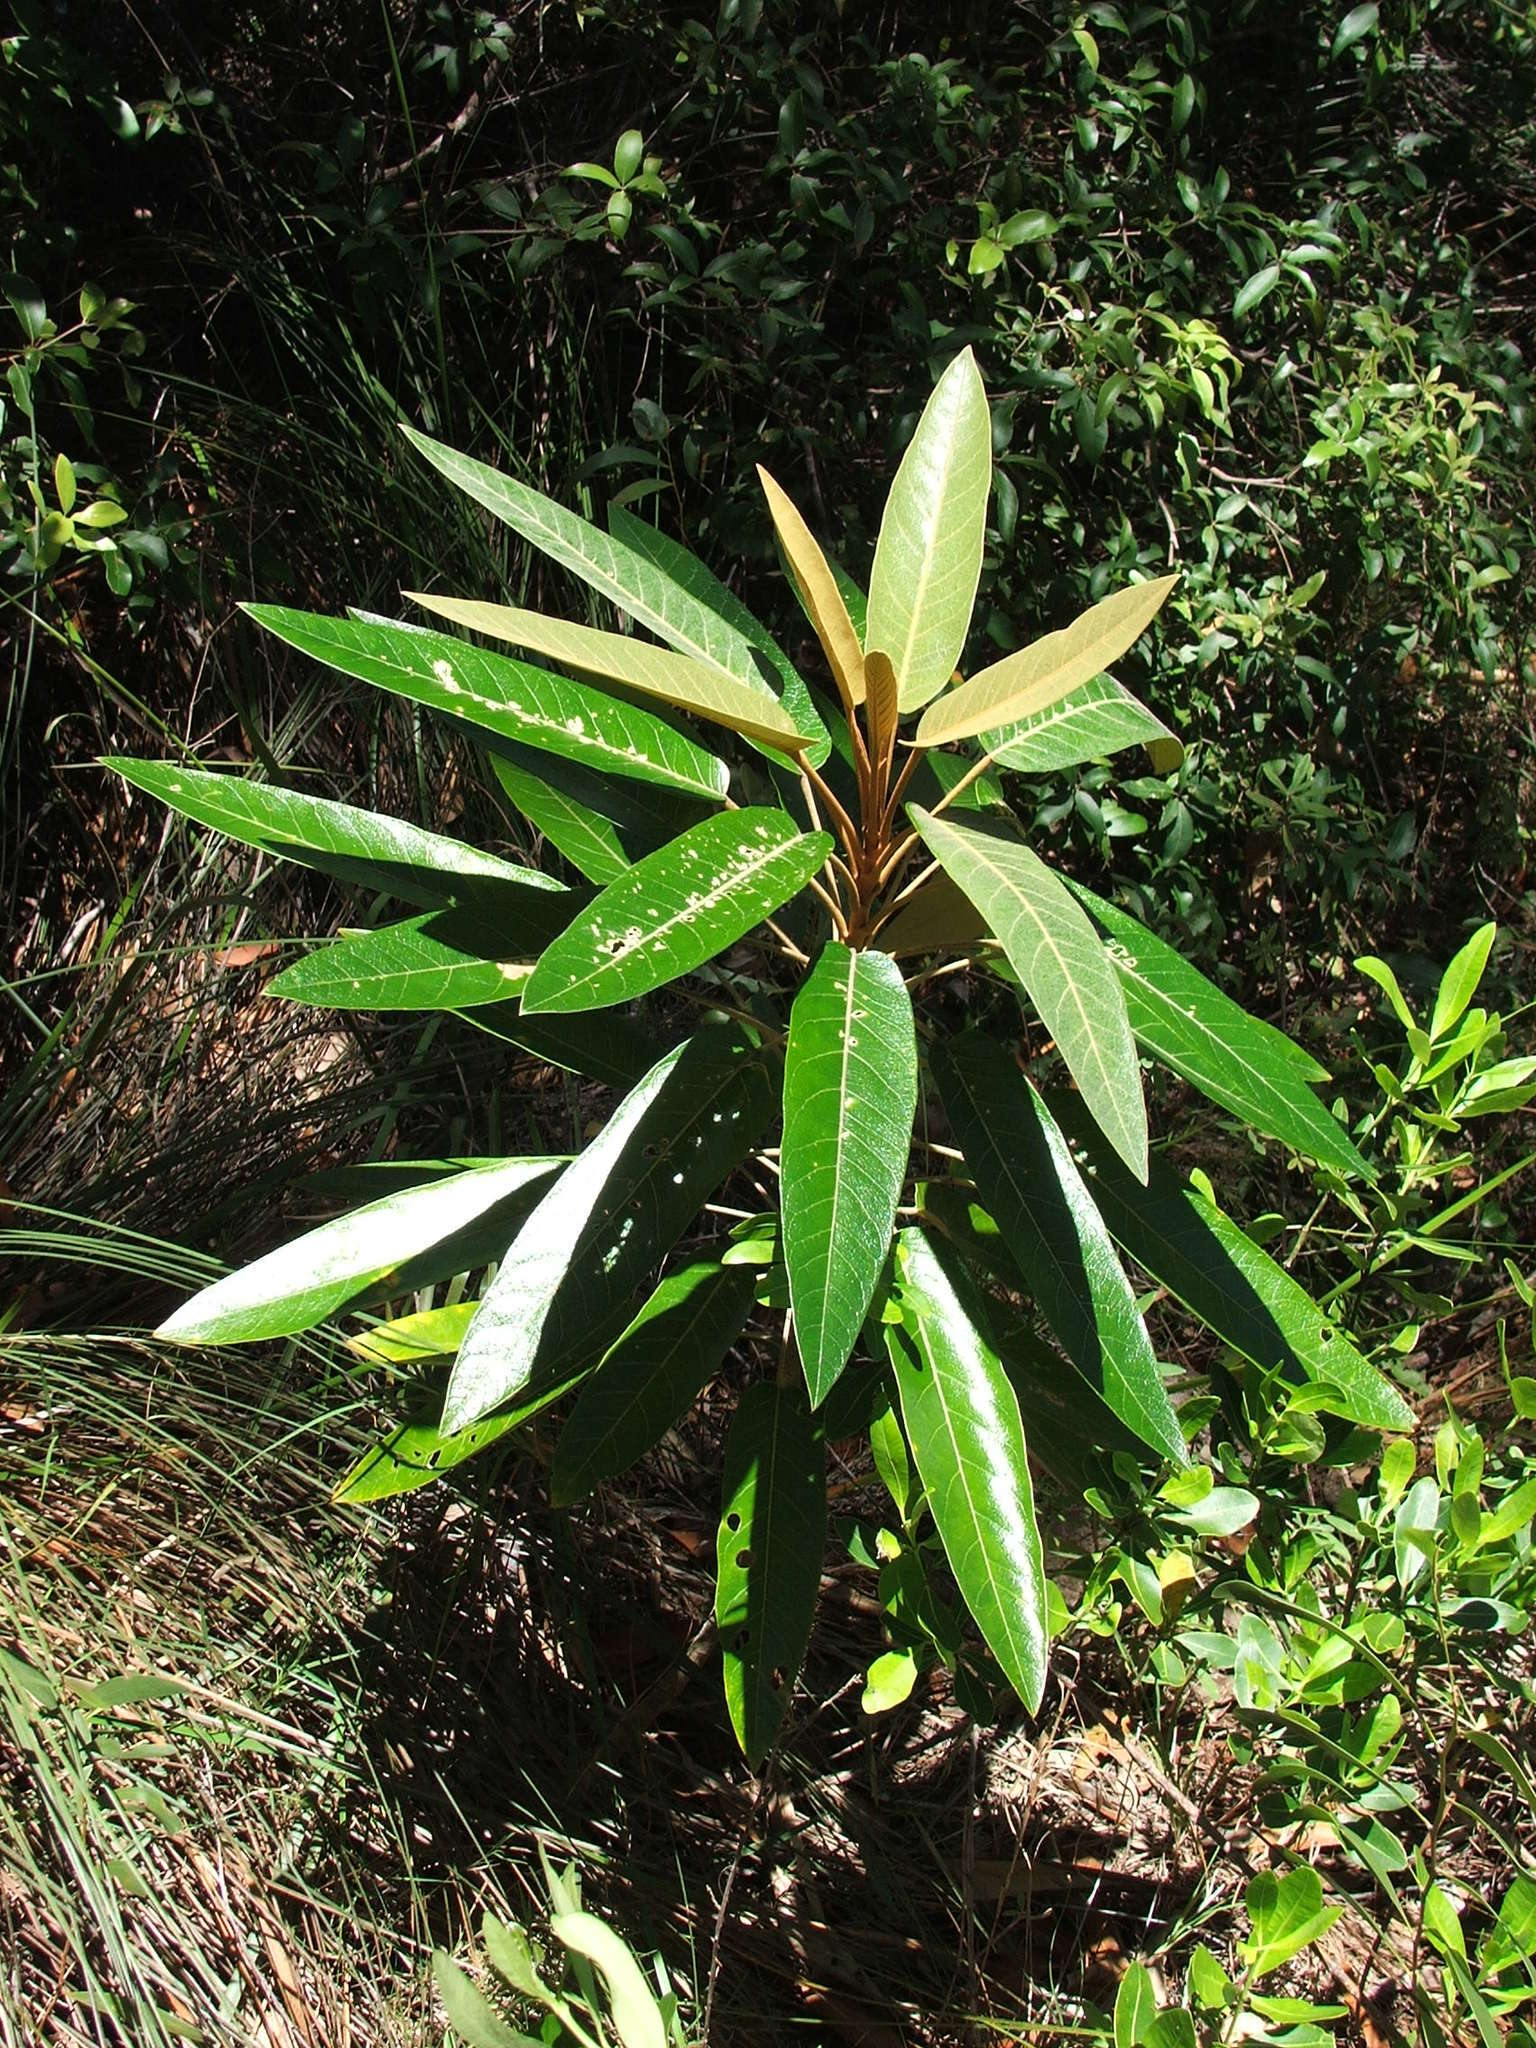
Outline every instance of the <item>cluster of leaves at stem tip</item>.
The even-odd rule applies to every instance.
[[[789,575],[825,658],[825,676],[804,678],[772,635],[689,549],[616,506],[606,532],[521,483],[414,431],[410,442],[453,484],[633,622],[623,633],[476,600],[419,594],[412,602],[475,640],[414,623],[249,606],[262,626],[338,671],[428,707],[482,747],[503,796],[563,858],[570,881],[369,811],[186,765],[113,760],[117,773],[208,828],[386,892],[410,914],[333,940],[280,972],[272,993],[334,1008],[456,1010],[508,1041],[624,1091],[581,1154],[393,1165],[383,1194],[197,1294],[163,1327],[186,1342],[256,1341],[409,1299],[458,1276],[442,1305],[367,1319],[350,1341],[359,1356],[414,1367],[415,1405],[342,1484],[343,1498],[371,1500],[425,1483],[573,1394],[553,1451],[553,1499],[572,1503],[627,1467],[684,1414],[735,1348],[747,1372],[725,1443],[716,1600],[730,1717],[754,1764],[777,1737],[812,1625],[826,1538],[825,1446],[867,1428],[924,1584],[913,1611],[953,1615],[945,1569],[978,1631],[935,1624],[931,1648],[979,1712],[1008,1684],[1033,1709],[1046,1683],[1051,1604],[1031,1484],[1031,1459],[1067,1470],[1086,1445],[1181,1467],[1198,1410],[1175,1408],[1122,1257],[1212,1327],[1234,1371],[1295,1380],[1312,1406],[1374,1430],[1407,1427],[1403,1402],[1287,1274],[1199,1188],[1149,1152],[1140,1059],[1167,1066],[1227,1112],[1344,1180],[1370,1171],[1314,1088],[1327,1074],[1288,1038],[1246,1013],[1122,910],[1053,872],[1010,815],[1006,771],[1042,772],[1146,745],[1165,769],[1180,757],[1175,735],[1107,673],[1151,623],[1175,579],[1131,584],[1036,642],[958,675],[980,574],[991,472],[989,405],[969,350],[939,378],[889,490],[865,595],[821,548],[779,482],[761,477]],[[921,990],[957,961],[976,976],[968,1029],[947,1034],[921,1003]]]

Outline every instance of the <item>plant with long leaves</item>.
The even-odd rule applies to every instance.
[[[164,1328],[187,1342],[248,1342],[423,1299],[419,1290],[454,1280],[447,1301],[369,1319],[350,1340],[361,1356],[419,1365],[420,1403],[343,1482],[344,1498],[373,1499],[428,1482],[570,1396],[549,1476],[555,1502],[577,1502],[659,1441],[734,1353],[743,1386],[725,1442],[716,1603],[729,1712],[747,1758],[759,1764],[778,1737],[813,1622],[826,1540],[825,1445],[866,1427],[887,1480],[899,1464],[910,1557],[949,1575],[981,1638],[934,1637],[970,1701],[1004,1680],[1033,1710],[1047,1681],[1049,1595],[1030,1458],[1070,1468],[1095,1446],[1179,1468],[1197,1412],[1176,1407],[1121,1256],[1211,1326],[1230,1372],[1289,1375],[1310,1404],[1376,1430],[1408,1427],[1405,1405],[1295,1281],[1202,1191],[1149,1153],[1141,1059],[1169,1068],[1233,1116],[1345,1179],[1368,1173],[1345,1129],[1313,1092],[1325,1072],[1281,1033],[1247,1014],[1123,911],[1054,873],[1008,811],[1005,774],[1098,759],[1139,743],[1174,764],[1180,741],[1107,672],[1146,632],[1174,578],[1119,589],[1064,629],[959,677],[980,572],[991,471],[989,405],[968,350],[944,370],[903,457],[885,507],[865,602],[772,477],[761,478],[791,580],[824,655],[830,691],[807,682],[772,635],[689,550],[616,507],[605,532],[511,478],[414,432],[409,438],[441,474],[642,629],[622,633],[483,602],[424,595],[414,601],[477,640],[413,624],[250,606],[261,625],[340,672],[429,707],[482,747],[505,798],[565,862],[558,875],[348,806],[182,765],[112,761],[136,786],[221,833],[383,891],[411,914],[324,945],[275,977],[272,993],[332,1007],[455,1010],[624,1091],[581,1155],[439,1164],[199,1293]],[[935,977],[964,962],[972,972],[969,1026],[946,1034],[923,1000]]]

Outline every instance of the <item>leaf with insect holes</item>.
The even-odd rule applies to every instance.
[[[918,1228],[903,1229],[896,1243],[896,1297],[902,1320],[885,1331],[911,1449],[955,1581],[990,1650],[1031,1713],[1039,1708],[1046,1679],[1049,1634],[1044,1566],[1018,1401],[956,1262]]]
[[[757,1139],[771,1111],[774,1092],[759,1054],[735,1028],[708,1027],[663,1056],[623,1101],[599,1134],[556,1181],[511,1243],[460,1348],[444,1407],[444,1428],[459,1430],[520,1393],[581,1365],[593,1365],[630,1320],[634,1296],[710,1195]]]
[[[889,1251],[891,1232],[908,1161],[917,1093],[917,1050],[911,1001],[898,967],[882,953],[829,941],[796,997],[791,1016],[783,1082],[784,1126],[781,1159],[782,1240],[799,1351],[813,1409],[824,1401],[852,1353]]]
[[[980,574],[991,473],[991,422],[985,393],[972,351],[967,348],[952,361],[937,383],[900,464],[885,505],[872,567],[863,646],[887,653],[896,673],[903,712],[924,705],[949,683],[964,646]]]
[[[491,768],[506,797],[562,855],[590,881],[604,886],[701,816],[695,800],[679,792],[610,777],[574,763],[494,735],[485,746]]]
[[[338,1505],[363,1505],[397,1497],[427,1486],[528,1423],[579,1386],[591,1367],[588,1362],[537,1387],[460,1430],[450,1431],[442,1427],[440,1390],[429,1414],[398,1424],[360,1457],[338,1485],[332,1497]]]
[[[412,601],[470,630],[532,650],[572,668],[602,676],[681,711],[726,728],[781,753],[793,754],[813,746],[815,735],[802,735],[765,683],[746,684],[692,658],[635,638],[506,606],[407,592]]]
[[[1311,1082],[1328,1079],[1326,1071],[1285,1034],[1249,1014],[1135,919],[1073,881],[1069,886],[1107,940],[1109,958],[1119,978],[1133,1034],[1148,1053],[1257,1130],[1351,1177],[1376,1177],[1341,1126],[1312,1092]]]
[[[1087,1104],[1116,1149],[1140,1177],[1146,1173],[1147,1131],[1140,1072],[1118,977],[1101,938],[1064,885],[1025,844],[1010,832],[978,821],[962,824],[909,805],[909,814],[930,852],[979,910],[1052,1035]]]
[[[769,506],[775,529],[806,609],[834,677],[846,714],[864,700],[864,655],[838,585],[819,546],[793,502],[764,467],[758,465],[757,474]]]
[[[562,886],[552,878],[408,823],[343,803],[258,783],[242,775],[188,768],[177,763],[104,757],[102,765],[178,812],[226,836],[275,857],[292,860],[432,908],[445,906],[472,892],[478,901],[517,890],[559,892]]]
[[[514,999],[532,972],[532,959],[501,959],[491,955],[499,940],[494,923],[478,914],[452,909],[430,913],[373,931],[338,937],[286,968],[268,984],[267,994],[324,1008],[365,1011],[412,1010],[459,1010]],[[515,927],[500,935],[500,943],[512,951],[536,950],[546,939],[534,936],[531,948]]]
[[[558,1439],[550,1479],[551,1501],[557,1505],[572,1503],[635,1464],[687,1411],[742,1332],[754,1304],[755,1276],[751,1268],[700,1260],[665,1278],[588,1379]]]
[[[1048,635],[981,671],[926,710],[915,735],[919,745],[937,746],[998,728],[1040,713],[1103,672],[1135,644],[1178,580],[1172,576],[1151,583],[1132,585],[1101,601],[1068,627]]]
[[[1041,775],[1109,757],[1135,744],[1147,747],[1155,772],[1166,775],[1177,769],[1184,756],[1183,743],[1157,717],[1110,676],[1096,676],[1042,711],[981,735],[981,746],[1002,765],[1023,773]]]
[[[185,1343],[231,1344],[294,1334],[312,1328],[415,1267],[426,1267],[435,1279],[467,1271],[500,1255],[533,1190],[564,1162],[535,1156],[494,1161],[391,1194],[317,1227],[199,1292],[164,1321],[155,1334]],[[400,1277],[400,1292],[425,1281]],[[441,1263],[450,1252],[463,1263]]]
[[[263,605],[246,605],[248,614],[283,640],[345,674],[461,720],[602,772],[716,799],[724,795],[729,779],[725,764],[642,707],[621,703],[609,693],[476,647],[461,638],[413,625],[366,618],[332,618]]]
[[[748,1764],[758,1769],[776,1739],[806,1652],[819,1589],[826,1530],[825,1448],[821,1430],[800,1387],[758,1380],[744,1390],[726,1436],[717,1559],[716,1619],[723,1655],[725,1692],[732,1725]]]
[[[767,807],[729,811],[706,819],[611,883],[542,954],[521,996],[524,1014],[591,1010],[626,1001],[688,974],[730,946],[802,889],[832,850],[827,833],[802,834],[790,815]]]
[[[1154,1156],[1144,1186],[1111,1154],[1078,1101],[1055,1091],[1047,1099],[1055,1119],[1071,1143],[1093,1199],[1112,1236],[1141,1269],[1166,1288],[1233,1349],[1266,1371],[1280,1369],[1292,1382],[1313,1382],[1334,1389],[1326,1407],[1366,1427],[1391,1430],[1411,1428],[1413,1415],[1396,1391],[1363,1357],[1285,1269],[1167,1164]]]
[[[977,1033],[969,1033],[935,1050],[934,1069],[955,1136],[987,1210],[993,1215],[1042,1315],[1073,1364],[1127,1428],[1178,1466],[1189,1458],[1143,1319],[1108,1232],[1059,1130],[1038,1095],[1001,1043]]]

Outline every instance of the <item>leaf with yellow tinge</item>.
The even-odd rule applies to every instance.
[[[965,641],[980,573],[991,471],[991,423],[986,397],[973,355],[967,348],[951,363],[937,383],[899,467],[884,510],[872,568],[864,646],[888,653],[897,677],[902,711],[916,709],[943,689],[953,674]]]
[[[419,593],[406,593],[411,601],[466,628],[536,652],[572,668],[605,677],[789,755],[813,746],[813,737],[801,735],[765,684],[745,684],[693,659],[637,639],[511,607]]]
[[[864,700],[864,655],[837,582],[819,546],[793,502],[764,467],[756,469],[779,537],[847,711]]]
[[[1008,725],[1041,712],[1104,671],[1136,643],[1175,585],[1176,575],[1120,590],[1090,609],[1067,628],[1048,635],[980,672],[929,709],[918,725],[917,743],[933,747]]]
[[[899,693],[894,670],[887,655],[877,649],[866,658],[865,671],[869,749],[872,761],[876,764],[882,802],[888,786],[889,770],[894,754],[899,716]]]
[[[1005,830],[931,814],[912,804],[908,812],[931,853],[981,912],[1056,1043],[1095,1119],[1127,1164],[1144,1181],[1147,1170],[1147,1127],[1140,1071],[1120,981],[1101,937],[1061,880],[1020,840]]]

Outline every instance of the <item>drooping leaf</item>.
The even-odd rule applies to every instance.
[[[806,684],[778,642],[724,583],[689,548],[615,504],[609,506],[608,521],[615,538],[661,570],[674,584],[736,631],[776,679],[782,706],[798,731],[816,738],[806,756],[811,766],[821,768],[830,751],[831,740]],[[678,645],[665,631],[661,634],[671,645]]]
[[[1135,1298],[1101,1217],[1049,1112],[1002,1045],[976,1032],[937,1048],[933,1066],[957,1142],[988,1211],[994,1216],[1038,1306],[1072,1363],[1116,1415],[1144,1442],[1181,1467],[1189,1461],[1185,1443]]]
[[[819,1407],[845,1366],[858,1337],[889,1251],[891,1232],[908,1159],[917,1091],[917,1053],[911,1001],[896,963],[873,949],[855,952],[830,941],[794,1000],[783,1081],[782,1238],[799,1350],[813,1408]]]
[[[562,1162],[544,1158],[514,1158],[490,1162],[390,1194],[324,1224],[200,1291],[164,1321],[156,1334],[187,1343],[228,1344],[294,1334],[311,1328],[348,1306],[372,1297],[388,1282],[402,1292],[426,1280],[468,1271],[499,1255],[538,1184],[550,1177]]]
[[[840,589],[819,546],[793,502],[761,464],[757,471],[779,539],[836,683],[846,712],[864,701],[864,653],[847,612]]]
[[[929,871],[927,881],[876,930],[881,947],[894,957],[943,950],[959,950],[989,936],[986,920],[970,899],[942,869]]]
[[[1109,955],[1123,989],[1132,1032],[1148,1053],[1247,1123],[1304,1155],[1352,1176],[1375,1177],[1342,1128],[1312,1092],[1311,1082],[1328,1078],[1325,1070],[1283,1033],[1246,1012],[1135,919],[1074,882],[1071,889],[1108,940]]]
[[[909,814],[931,853],[981,913],[1052,1034],[1088,1106],[1117,1150],[1138,1175],[1145,1174],[1147,1153],[1146,1116],[1139,1069],[1119,980],[1100,937],[1060,880],[1012,833],[979,821],[962,824],[911,805]]]
[[[639,553],[532,489],[407,427],[405,436],[441,473],[550,558],[558,562],[676,650],[748,685],[761,684],[761,669],[750,640],[720,610],[698,598],[655,557],[655,550]]]
[[[700,661],[649,642],[528,611],[478,601],[408,592],[413,602],[468,629],[534,651],[576,669],[595,674],[784,753],[793,754],[814,744],[815,735],[803,735],[763,681],[744,683]]]
[[[1178,768],[1185,752],[1182,742],[1155,715],[1111,677],[1101,675],[1086,682],[1044,710],[1006,726],[984,731],[981,744],[1000,764],[1023,773],[1041,775],[1109,757],[1133,745],[1147,746],[1155,771],[1166,774]]]
[[[444,1427],[459,1430],[518,1394],[579,1364],[593,1365],[627,1322],[634,1295],[707,1198],[756,1140],[771,1108],[772,1092],[765,1067],[739,1032],[711,1027],[662,1056],[540,1202],[509,1248],[461,1347],[445,1402]]]
[[[309,614],[269,605],[246,605],[247,613],[283,640],[345,674],[484,729],[597,770],[717,800],[726,791],[729,775],[724,763],[642,707],[623,703],[605,691],[484,650],[458,637],[407,624]]]
[[[822,863],[833,845],[827,833],[802,834],[787,812],[749,807],[707,818],[611,883],[541,956],[521,998],[524,1013],[596,1009],[628,1000],[687,974],[728,947],[798,892]]]
[[[700,813],[696,801],[678,792],[605,776],[583,766],[492,735],[486,749],[494,775],[511,803],[588,879],[601,887],[698,819]]]
[[[724,1446],[723,1505],[717,1540],[716,1620],[723,1654],[726,1701],[739,1745],[752,1768],[759,1768],[778,1735],[804,1656],[815,1611],[825,1544],[825,1444],[802,1387],[757,1381],[743,1391]]]
[[[755,1276],[751,1268],[698,1260],[663,1280],[587,1381],[557,1444],[550,1481],[551,1500],[558,1505],[575,1501],[636,1463],[686,1412],[741,1333],[754,1303]]]
[[[181,814],[255,849],[383,890],[426,907],[441,907],[472,891],[478,900],[497,890],[559,891],[561,885],[552,878],[398,819],[332,800],[256,783],[245,776],[190,768],[176,763],[105,757],[101,764]]]
[[[990,731],[1037,715],[1102,673],[1138,640],[1178,580],[1172,576],[1151,583],[1132,585],[1099,602],[1067,628],[1048,635],[983,670],[926,710],[915,735],[919,745],[936,746]]]
[[[1337,1391],[1332,1410],[1365,1427],[1398,1431],[1412,1427],[1412,1411],[1284,1269],[1161,1159],[1153,1158],[1145,1186],[1137,1182],[1110,1152],[1078,1104],[1066,1095],[1051,1095],[1049,1107],[1074,1148],[1093,1199],[1113,1237],[1136,1263],[1206,1323],[1222,1341],[1264,1370],[1282,1369],[1290,1380],[1327,1383]]]
[[[987,1645],[1029,1710],[1038,1710],[1046,1678],[1049,1634],[1044,1566],[1017,1398],[956,1263],[919,1229],[906,1229],[897,1239],[896,1286],[902,1321],[885,1329],[909,1443],[955,1580]]]
[[[871,575],[863,647],[888,654],[898,679],[901,709],[908,711],[925,704],[949,683],[963,650],[980,573],[991,472],[991,423],[983,385],[970,349],[955,357],[937,383],[897,471],[884,509]]]
[[[484,919],[452,910],[426,914],[379,930],[337,938],[283,970],[268,986],[268,993],[323,1008],[370,1011],[461,1009],[503,1001],[516,994],[532,972],[532,960],[487,959],[481,949],[494,943],[494,934]]]

